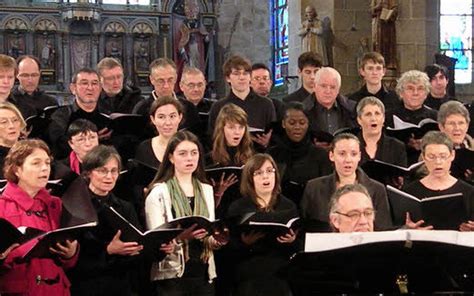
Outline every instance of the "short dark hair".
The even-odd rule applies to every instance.
[[[319,67],[320,69],[323,65],[322,60],[322,57],[318,54],[314,52],[305,52],[298,57],[298,69],[301,71],[307,66]]]
[[[352,140],[356,141],[359,145],[360,147],[360,141],[358,137],[353,134],[345,132],[346,133],[341,133],[336,135],[332,141],[330,145],[329,151],[334,152],[335,147],[338,142],[344,140]]]
[[[70,124],[67,130],[66,134],[68,141],[72,139],[72,137],[78,135],[78,134],[82,134],[90,132],[98,132],[98,129],[96,125],[92,122],[88,120],[84,119],[77,119]]]
[[[447,79],[448,79],[449,71],[444,65],[434,64],[433,64],[425,67],[424,71],[428,76],[430,81],[433,80],[436,75],[436,74],[440,73]]]
[[[223,65],[223,72],[225,77],[229,77],[232,71],[232,69],[243,70],[246,72],[250,73],[252,69],[250,61],[247,59],[238,55],[234,55],[227,59]]]
[[[121,164],[122,164],[120,155],[117,151],[113,146],[101,145],[94,147],[91,151],[87,153],[83,160],[82,165],[83,175],[87,176],[92,171],[105,165],[111,158],[115,158],[118,162],[119,170],[121,169]]]
[[[41,64],[40,60],[36,57],[31,55],[22,55],[18,57],[16,61],[17,65],[19,66],[22,61],[26,59],[30,59],[34,61],[37,65],[39,70],[41,70]]]
[[[52,159],[51,153],[49,147],[44,141],[36,139],[25,139],[27,140],[22,140],[15,143],[8,153],[5,159],[4,164],[3,172],[6,180],[13,183],[18,184],[19,180],[18,176],[16,174],[17,169],[23,165],[27,157],[32,154],[35,149],[39,149],[44,150],[51,159]]]
[[[271,77],[272,73],[269,67],[266,65],[262,63],[254,63],[251,68],[252,72],[253,71],[261,69],[265,70],[269,72],[269,73]]]
[[[301,102],[293,101],[291,102],[290,102],[285,105],[284,118],[285,120],[288,116],[288,111],[291,110],[302,111],[309,120],[309,117],[305,109],[305,107],[303,103]]]
[[[82,68],[77,71],[76,71],[72,77],[71,83],[72,82],[73,84],[77,83],[77,79],[79,74],[85,73],[89,74],[93,74],[97,75],[98,80],[100,77],[99,73],[95,70],[90,68]]]

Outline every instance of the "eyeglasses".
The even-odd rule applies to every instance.
[[[363,211],[351,211],[347,213],[344,213],[336,211],[337,214],[347,217],[353,221],[357,221],[363,216],[367,219],[371,219],[373,218],[375,214],[375,210],[373,209],[367,209]]]
[[[412,86],[408,86],[404,88],[404,91],[411,92],[416,92],[414,91],[421,92],[426,92],[426,88],[423,86],[414,87]]]
[[[254,77],[251,79],[258,82],[262,81],[265,82],[270,80],[270,77],[266,76],[262,76],[264,77]]]
[[[200,89],[204,87],[205,85],[205,84],[201,82],[199,83],[191,83],[185,84],[185,86],[191,89],[198,88]]]
[[[118,176],[119,174],[119,170],[116,168],[109,170],[105,168],[101,167],[94,170],[97,174],[102,177],[106,177],[110,172],[112,176]]]
[[[96,141],[98,139],[98,135],[91,135],[87,136],[83,136],[73,139],[76,143],[81,144],[85,143],[86,141],[93,142],[91,141]]]
[[[76,83],[79,87],[84,88],[90,87],[95,88],[100,86],[100,82],[95,80],[93,81],[80,81]]]
[[[425,160],[432,161],[440,160],[442,162],[446,161],[450,156],[450,154],[444,154],[436,155],[432,154],[428,154],[424,156]]]
[[[463,127],[467,126],[467,122],[465,121],[457,121],[459,122],[452,121],[448,121],[443,125],[448,126],[452,128],[457,127]]]
[[[275,173],[276,171],[276,169],[274,168],[268,168],[265,170],[256,170],[253,174],[253,176],[257,177],[261,177],[265,175],[271,175]]]
[[[17,117],[13,117],[11,118],[0,118],[0,125],[2,128],[6,128],[10,122],[13,126],[19,126],[21,123],[20,119]]]
[[[30,74],[26,73],[22,73],[18,75],[21,78],[28,79],[32,78],[30,79],[35,79],[40,77],[40,74],[38,73],[32,73]]]

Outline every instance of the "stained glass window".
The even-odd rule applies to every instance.
[[[273,61],[274,85],[277,86],[284,84],[284,77],[288,75],[288,5],[287,0],[271,0],[272,16],[273,45],[274,54],[273,55]]]
[[[472,0],[440,0],[440,51],[450,57],[457,59],[455,66],[455,80],[456,84],[464,84],[471,83],[472,79],[472,48],[471,44],[472,40]]]

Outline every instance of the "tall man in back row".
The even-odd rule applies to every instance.
[[[253,91],[250,86],[251,73],[252,69],[249,61],[243,57],[235,55],[230,58],[224,63],[223,68],[224,75],[231,88],[230,92],[226,98],[218,101],[212,106],[209,117],[209,124],[208,133],[212,134],[214,130],[215,121],[222,107],[230,103],[234,104],[242,108],[248,114],[248,125],[253,128],[264,129],[268,128],[272,122],[276,121],[276,115],[274,106],[270,99],[260,96]],[[270,140],[271,132],[266,132],[253,140],[260,145],[266,147]]]

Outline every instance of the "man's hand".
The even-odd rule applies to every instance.
[[[113,130],[109,130],[108,128],[104,128],[98,131],[99,141],[108,140],[110,139],[112,134]]]
[[[262,146],[266,148],[269,145],[272,134],[272,130],[271,129],[268,133],[264,134],[257,134],[254,136],[252,136],[252,140]]]

